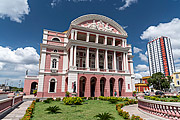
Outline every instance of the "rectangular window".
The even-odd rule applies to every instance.
[[[177,73],[176,75],[176,79],[179,79],[179,77]]]
[[[130,89],[130,84],[128,84],[128,89]]]

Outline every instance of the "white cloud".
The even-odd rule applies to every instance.
[[[139,58],[142,60],[140,61],[144,61],[148,63],[148,59],[146,55],[141,53],[139,53]]]
[[[118,8],[118,10],[125,10],[128,6],[129,8],[131,4],[138,2],[138,0],[123,0],[121,1],[126,3],[121,7]]]
[[[173,18],[175,19],[171,19],[173,20],[167,23],[160,23],[159,25],[155,26],[151,26],[145,30],[141,36],[139,37],[143,40],[147,39],[150,40],[151,40],[160,36],[166,36],[170,38],[171,39],[173,55],[175,63],[176,63],[176,67],[180,68],[178,66],[180,63],[180,53],[179,55],[180,47],[180,33],[179,35],[180,27],[180,19],[178,18]],[[177,68],[176,69],[177,71]]]
[[[138,52],[142,51],[142,49],[135,47],[133,47],[134,54],[135,53],[140,53]]]
[[[4,19],[4,18],[8,17],[11,19],[9,20],[15,21],[19,23],[21,23],[24,18],[24,15],[28,15],[30,11],[29,5],[28,4],[28,0],[0,0],[0,18]]]
[[[52,0],[51,4],[52,8],[55,6],[60,2],[64,1],[71,2],[91,2],[93,0]],[[98,1],[102,1],[104,0],[100,0]]]
[[[135,76],[136,80],[137,79],[141,78],[145,76],[149,76],[150,75],[149,71],[149,67],[146,65],[142,64],[138,64],[135,68],[135,73],[136,71]]]
[[[4,47],[0,46],[0,77],[1,75],[0,81],[0,85],[4,80],[9,79],[11,81],[16,81],[21,80],[23,81],[25,76],[25,72],[28,68],[29,72],[29,75],[37,75],[38,73],[39,55],[33,47],[18,48],[15,50],[13,50],[7,47]],[[16,84],[16,82],[12,82],[15,84]]]
[[[135,67],[135,71],[139,72],[148,71],[149,69],[150,68],[146,65],[142,65],[140,64]]]

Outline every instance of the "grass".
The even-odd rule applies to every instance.
[[[115,119],[116,120],[124,120],[118,113],[116,110],[116,108],[115,104],[110,104],[110,102],[109,101],[93,100],[89,100],[85,102],[89,104],[77,105],[72,105],[74,106],[68,105],[63,105],[65,104],[61,101],[53,101],[49,104],[41,102],[37,102],[35,106],[35,110],[34,111],[32,120],[98,120],[94,116],[100,113],[108,112],[108,113],[112,114],[112,115]],[[50,106],[56,106],[54,105],[59,106],[60,110],[61,108],[61,113],[53,114],[48,114],[47,111],[43,111]]]

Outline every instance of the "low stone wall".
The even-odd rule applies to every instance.
[[[151,113],[150,114],[158,116],[163,118],[170,119],[180,119],[180,103],[178,102],[164,102],[160,101],[150,100],[139,98],[138,99],[138,108],[147,113]]]
[[[0,100],[0,119],[4,116],[9,112],[15,108],[18,104],[22,103],[23,99],[23,96],[15,96],[17,97],[8,98]]]

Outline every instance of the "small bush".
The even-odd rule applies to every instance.
[[[81,105],[83,101],[84,100],[80,97],[64,97],[63,100],[64,104],[69,105],[73,105],[73,104],[77,105]]]
[[[46,103],[50,103],[51,101],[49,100],[45,100],[42,102]]]
[[[45,111],[48,111],[48,113],[55,114],[60,110],[61,110],[58,106],[54,105],[56,106],[49,106],[48,109],[47,107]]]
[[[124,99],[120,97],[119,96],[118,101],[122,102],[123,100]]]
[[[95,116],[93,116],[99,119],[97,120],[109,120],[114,119],[112,120],[116,119],[111,115],[113,114],[108,113],[104,112],[106,113],[102,113]]]
[[[129,119],[130,115],[129,116],[129,112],[123,111],[122,113],[122,117],[125,119]]]
[[[56,98],[56,101],[61,101],[61,98]]]
[[[41,100],[37,98],[36,97],[36,102],[39,102]]]
[[[113,104],[117,103],[117,100],[115,99],[111,99],[109,100],[111,104]]]
[[[136,116],[133,114],[130,120],[142,120],[144,119],[140,118],[140,116]]]
[[[176,96],[170,96],[173,98],[179,98]]]
[[[125,103],[125,105],[129,105],[130,104],[127,100]]]
[[[97,100],[97,97],[94,97],[94,100]]]
[[[116,104],[116,110],[120,109],[126,104],[121,103],[120,104]]]
[[[53,98],[47,98],[47,100],[51,101],[55,101],[54,100]]]
[[[160,101],[162,99],[158,98],[155,98],[156,101]]]
[[[92,97],[88,97],[88,100],[93,100],[93,98]]]

